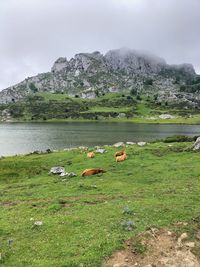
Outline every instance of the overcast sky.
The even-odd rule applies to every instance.
[[[53,63],[58,57],[65,56],[69,59],[75,54],[81,52],[90,52],[98,50],[103,53],[113,48],[128,47],[133,49],[148,50],[166,59],[167,63],[181,63],[185,62],[192,63],[199,74],[200,72],[200,0],[0,0],[0,90],[21,81],[28,76],[32,76],[38,73],[49,71]]]

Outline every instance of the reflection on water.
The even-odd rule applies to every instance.
[[[0,124],[0,155],[10,155],[26,153],[36,150],[46,150],[47,148],[54,149],[62,149],[66,147],[87,146],[110,144],[120,141],[140,141],[142,140],[147,141],[164,138],[165,137],[176,134],[191,135],[198,135],[200,132],[200,125],[182,125],[170,124],[166,125],[150,124],[116,123],[90,122],[67,122],[65,123],[4,123]]]

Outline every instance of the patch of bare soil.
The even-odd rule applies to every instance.
[[[0,202],[0,206],[7,207],[11,207],[17,205],[17,203],[9,201],[5,201],[7,202]]]
[[[125,249],[121,251],[114,252],[110,258],[103,262],[102,267],[200,267],[200,257],[199,253],[200,249],[199,230],[196,233],[196,238],[192,242],[187,232],[183,232],[179,235],[166,229],[162,229],[150,228],[149,230],[139,235],[132,239],[128,240],[125,244]]]

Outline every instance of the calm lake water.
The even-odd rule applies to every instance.
[[[164,138],[175,134],[192,135],[196,135],[200,134],[200,125],[180,125],[170,124],[166,125],[150,124],[116,123],[89,122],[68,122],[64,123],[0,123],[0,156],[7,155],[24,154],[35,150],[58,149],[63,149],[68,147],[89,146],[109,144],[113,144],[120,141],[149,141]]]

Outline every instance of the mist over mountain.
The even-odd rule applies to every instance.
[[[109,92],[130,92],[135,90],[136,94],[157,94],[157,100],[168,99],[173,102],[183,100],[189,103],[192,101],[194,106],[199,96],[199,83],[198,76],[195,72],[194,68],[191,64],[171,65],[167,64],[165,60],[148,52],[134,50],[127,48],[122,48],[109,51],[104,55],[97,51],[90,53],[79,53],[69,60],[65,57],[61,57],[56,60],[49,72],[39,74],[32,77],[28,77],[23,81],[0,92],[0,103],[3,104],[16,102],[28,96],[37,92],[64,93],[73,96],[77,95],[82,98],[94,98]]]

